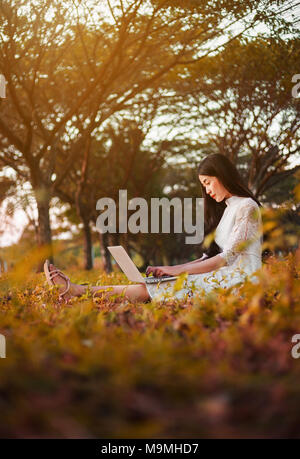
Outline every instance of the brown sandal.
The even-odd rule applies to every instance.
[[[54,278],[59,275],[67,282],[67,286],[65,290],[59,294],[59,299],[60,301],[64,299],[64,295],[69,291],[71,284],[71,282],[69,278],[63,273],[59,270],[57,269],[50,271],[49,266],[50,268],[50,265],[49,260],[46,260],[44,264],[44,271],[47,281],[50,286],[53,286],[58,285],[53,282]]]

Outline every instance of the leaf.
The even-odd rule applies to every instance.
[[[188,275],[188,273],[181,273],[175,283],[173,287],[173,293],[174,293],[182,289],[185,281],[187,279]]]

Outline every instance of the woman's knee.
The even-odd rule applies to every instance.
[[[145,285],[146,284],[136,284],[134,285],[129,285],[126,287],[124,296],[130,301],[146,301],[150,298],[149,295],[148,291]]]

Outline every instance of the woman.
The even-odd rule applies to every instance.
[[[204,199],[205,235],[215,231],[215,241],[210,247],[207,253],[195,261],[179,265],[169,266],[147,267],[146,276],[151,273],[155,276],[169,275],[176,276],[182,273],[188,274],[181,289],[173,292],[173,288],[176,280],[154,284],[119,285],[92,287],[93,296],[107,296],[123,294],[130,301],[146,302],[152,299],[161,300],[171,296],[178,299],[191,297],[194,291],[203,289],[207,292],[219,286],[226,288],[244,281],[247,276],[256,280],[252,275],[261,267],[261,217],[259,208],[260,203],[243,183],[241,178],[236,168],[226,156],[219,154],[210,154],[199,164],[198,173]],[[60,284],[60,298],[68,299],[74,296],[82,296],[86,291],[87,287],[80,285],[72,284],[67,276],[46,261],[44,268],[49,285]]]

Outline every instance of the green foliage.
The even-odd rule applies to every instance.
[[[0,333],[5,334],[7,345],[7,358],[0,360],[0,400],[1,414],[0,437],[154,437],[240,437],[244,436],[285,437],[297,436],[300,418],[298,406],[299,398],[300,361],[291,357],[291,337],[300,331],[300,282],[300,250],[295,255],[290,255],[281,261],[272,257],[259,275],[259,284],[248,283],[229,290],[218,288],[207,296],[201,291],[195,292],[194,300],[182,301],[172,299],[159,303],[130,303],[123,298],[116,301],[94,302],[89,298],[72,299],[68,305],[59,303],[57,290],[48,288],[42,274],[28,274],[21,276],[21,263],[14,271],[0,277]],[[107,275],[103,273],[74,271],[71,280],[80,283],[87,279],[89,284],[126,284],[125,276],[118,274]]]

